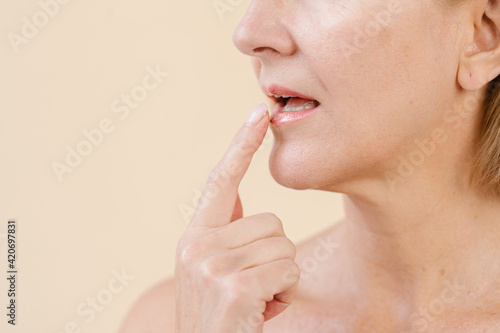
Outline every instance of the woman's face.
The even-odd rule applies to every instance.
[[[290,188],[301,189],[315,188],[336,191],[361,180],[383,180],[386,172],[396,167],[400,160],[398,156],[405,156],[415,148],[415,140],[429,140],[434,129],[443,127],[445,113],[452,105],[458,91],[456,77],[462,45],[458,41],[457,16],[437,0],[280,0],[254,0],[234,34],[234,44],[245,54],[252,56],[252,64],[261,86],[279,85],[316,99],[321,104],[316,112],[298,121],[286,123],[281,126],[270,125],[276,140],[270,158],[271,175],[279,183]]]

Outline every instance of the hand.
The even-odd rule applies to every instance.
[[[175,274],[176,288],[176,333],[183,333],[262,333],[264,322],[284,311],[292,303],[298,284],[300,270],[295,261],[296,250],[294,244],[286,237],[280,220],[273,213],[263,213],[243,218],[242,206],[238,193],[238,187],[251,162],[252,157],[262,142],[269,124],[269,116],[266,105],[262,103],[254,109],[248,120],[239,130],[222,159],[210,174],[197,206],[194,216],[177,245]]]

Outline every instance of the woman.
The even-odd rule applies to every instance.
[[[500,73],[500,0],[448,0],[284,1],[254,0],[233,36],[239,50],[250,57],[263,92],[270,96],[271,116],[262,104],[255,109],[209,177],[195,215],[177,247],[175,278],[145,295],[133,309],[121,332],[292,332],[500,332],[500,90],[493,81]],[[346,216],[342,222],[295,247],[285,236],[279,218],[270,212],[243,217],[237,187],[269,126],[276,138],[270,158],[270,172],[278,184],[295,189],[314,189],[344,193]]]

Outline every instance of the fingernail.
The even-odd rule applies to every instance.
[[[246,121],[246,124],[252,126],[256,125],[264,116],[267,112],[267,105],[264,103],[260,103],[258,106],[253,109]]]

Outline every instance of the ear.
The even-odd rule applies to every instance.
[[[458,82],[464,89],[473,91],[478,90],[498,76],[500,72],[500,0],[472,0],[473,5],[466,7],[474,11],[473,22],[469,22],[472,26],[474,30],[470,32],[471,40],[461,55],[458,73]]]

